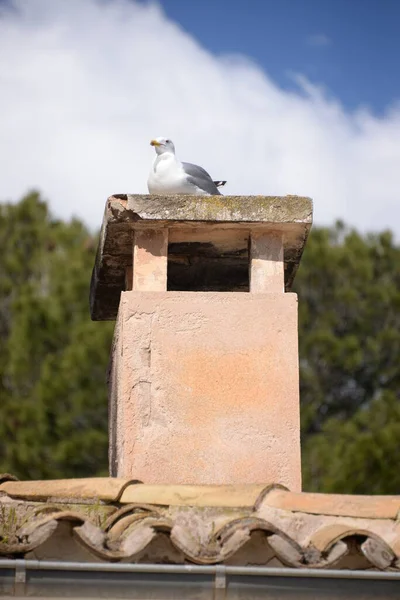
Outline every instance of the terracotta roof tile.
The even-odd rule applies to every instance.
[[[356,529],[342,523],[336,523],[323,527],[313,534],[310,540],[311,544],[321,552],[327,552],[335,543],[344,538],[356,535],[368,535],[364,530]]]
[[[396,519],[399,501],[398,497],[366,497],[311,494],[295,494],[275,486],[149,486],[124,480],[102,478],[79,480],[43,482],[16,482],[9,480],[0,485],[0,503],[3,515],[13,515],[12,520],[5,517],[0,535],[0,556],[25,556],[52,560],[54,544],[58,544],[56,554],[58,558],[64,546],[72,549],[68,539],[82,547],[83,556],[96,560],[140,562],[189,562],[201,564],[232,563],[249,564],[279,564],[300,568],[347,568],[400,569],[400,522]]]
[[[49,498],[56,498],[91,499],[97,498],[104,501],[115,502],[119,500],[126,487],[138,483],[134,480],[103,477],[105,478],[94,478],[61,480],[29,481],[13,481],[7,480],[0,484],[0,492],[6,492],[10,497],[30,500],[45,500]]]
[[[291,492],[280,489],[273,489],[264,497],[263,502],[269,506],[295,512],[301,512],[313,514],[322,514],[336,516],[342,516],[375,519],[396,519],[400,513],[400,496],[363,496],[308,493],[299,493]]]
[[[237,507],[241,506],[246,507],[253,507],[264,490],[271,487],[265,484],[243,485],[144,485],[130,485],[125,488],[120,499],[120,503],[133,503],[137,502],[173,506],[192,506]]]

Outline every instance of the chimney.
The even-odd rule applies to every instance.
[[[312,200],[299,197],[157,196],[119,195],[110,197],[107,202],[91,287],[91,312],[93,320],[116,320],[109,372],[109,455],[111,476],[137,479],[150,484],[216,484],[281,483],[293,491],[301,491],[297,298],[290,290],[312,222]]]

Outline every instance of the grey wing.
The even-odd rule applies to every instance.
[[[218,188],[208,173],[201,167],[187,162],[183,162],[182,164],[185,172],[188,176],[188,181],[206,192],[211,195],[222,195]]]

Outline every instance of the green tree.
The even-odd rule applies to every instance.
[[[0,468],[23,478],[42,478],[92,475],[107,472],[107,406],[105,376],[112,331],[112,323],[91,323],[88,308],[88,290],[97,241],[79,221],[63,222],[52,218],[45,203],[37,193],[30,193],[17,204],[4,204],[0,206],[0,330],[1,336],[0,365]]]
[[[380,396],[361,408],[350,419],[332,418],[328,419],[322,429],[321,433],[311,436],[307,441],[303,457],[303,475],[307,486],[319,491],[339,493],[374,494],[398,494],[400,489],[399,449],[400,431],[400,403],[398,395],[390,391],[384,391]]]
[[[390,232],[363,236],[339,223],[333,228],[315,228],[308,242],[296,281],[296,290],[299,295],[299,332],[304,483],[306,488],[320,491],[388,493],[399,490],[400,482],[396,465],[400,457],[399,443],[400,411],[400,248],[396,245]]]

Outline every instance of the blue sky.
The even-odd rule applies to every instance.
[[[241,53],[252,57],[282,88],[291,89],[293,85],[289,75],[291,71],[302,73],[315,82],[322,84],[350,110],[365,104],[379,115],[392,102],[400,100],[400,0],[204,0],[200,1],[178,0],[161,0],[161,4],[167,14],[214,53]]]

